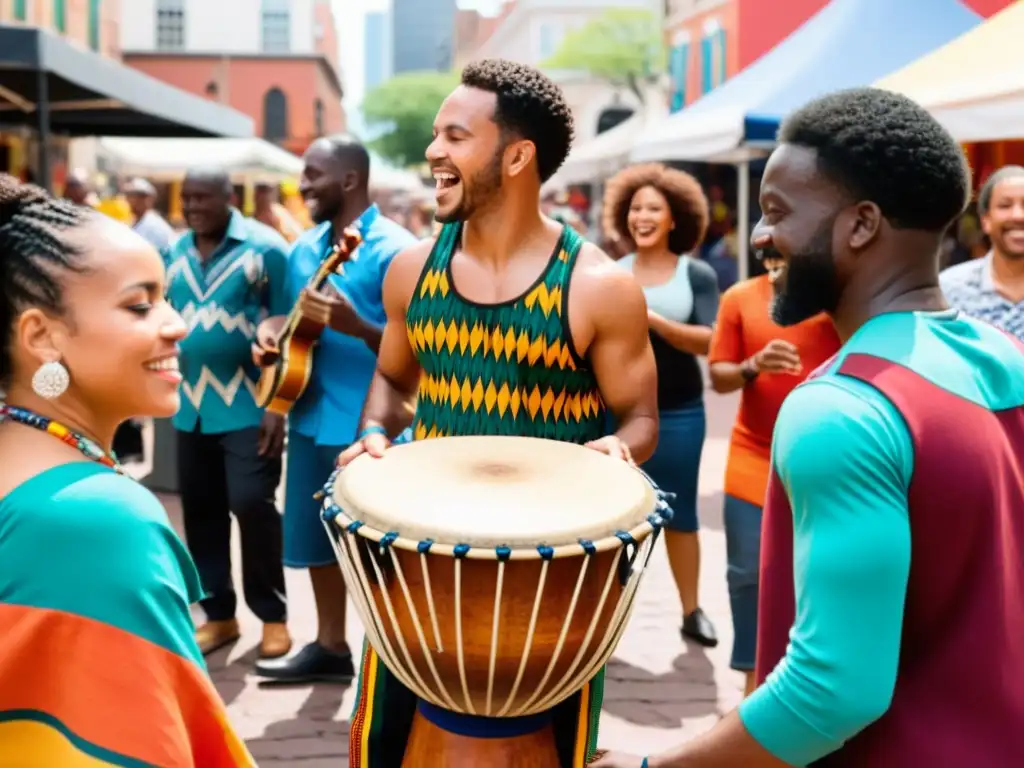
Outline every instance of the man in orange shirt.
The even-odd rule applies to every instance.
[[[823,314],[789,327],[777,326],[771,318],[770,307],[774,297],[773,283],[783,264],[769,252],[763,258],[769,273],[731,286],[721,297],[719,312],[708,355],[712,386],[718,394],[742,390],[740,406],[732,434],[726,468],[724,518],[727,546],[727,577],[734,628],[734,642],[730,666],[746,674],[745,694],[749,695],[755,685],[754,671],[756,643],[761,514],[769,477],[771,442],[775,422],[784,399],[804,378],[836,353],[841,345],[830,318]]]

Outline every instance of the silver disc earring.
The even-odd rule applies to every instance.
[[[39,367],[32,378],[32,388],[37,395],[45,399],[51,400],[61,396],[69,387],[70,379],[68,371],[60,361],[49,361]]]

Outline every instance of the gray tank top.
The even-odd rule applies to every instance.
[[[679,256],[677,267],[671,279],[660,285],[643,287],[644,292],[649,309],[667,319],[682,323],[690,323],[694,305],[694,295],[690,277],[690,255]],[[636,254],[628,254],[617,262],[622,268],[632,272]]]
[[[679,256],[677,268],[672,278],[663,284],[643,288],[649,309],[669,320],[689,325],[713,326],[717,315],[719,294],[716,273],[706,262],[687,255]],[[651,332],[650,336],[658,371],[658,394],[659,406],[663,411],[686,407],[703,397],[703,381],[700,366],[693,355],[675,348],[659,335]],[[631,254],[616,262],[623,268],[632,272],[635,256]]]

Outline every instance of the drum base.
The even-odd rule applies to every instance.
[[[517,735],[503,735],[491,737],[475,737],[447,730],[425,716],[422,702],[415,715],[401,768],[522,768],[560,768],[553,729],[550,722],[540,724],[537,730]]]

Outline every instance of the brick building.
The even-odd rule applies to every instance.
[[[336,28],[329,0],[219,0],[215,3],[196,0],[131,0],[122,4],[120,39],[124,63],[179,88],[225,104],[254,118],[258,135],[300,155],[315,137],[346,130]]]
[[[120,59],[120,42],[119,33],[121,5],[124,0],[1,0],[0,5],[0,23],[24,24],[56,32],[84,47],[114,59]]]

